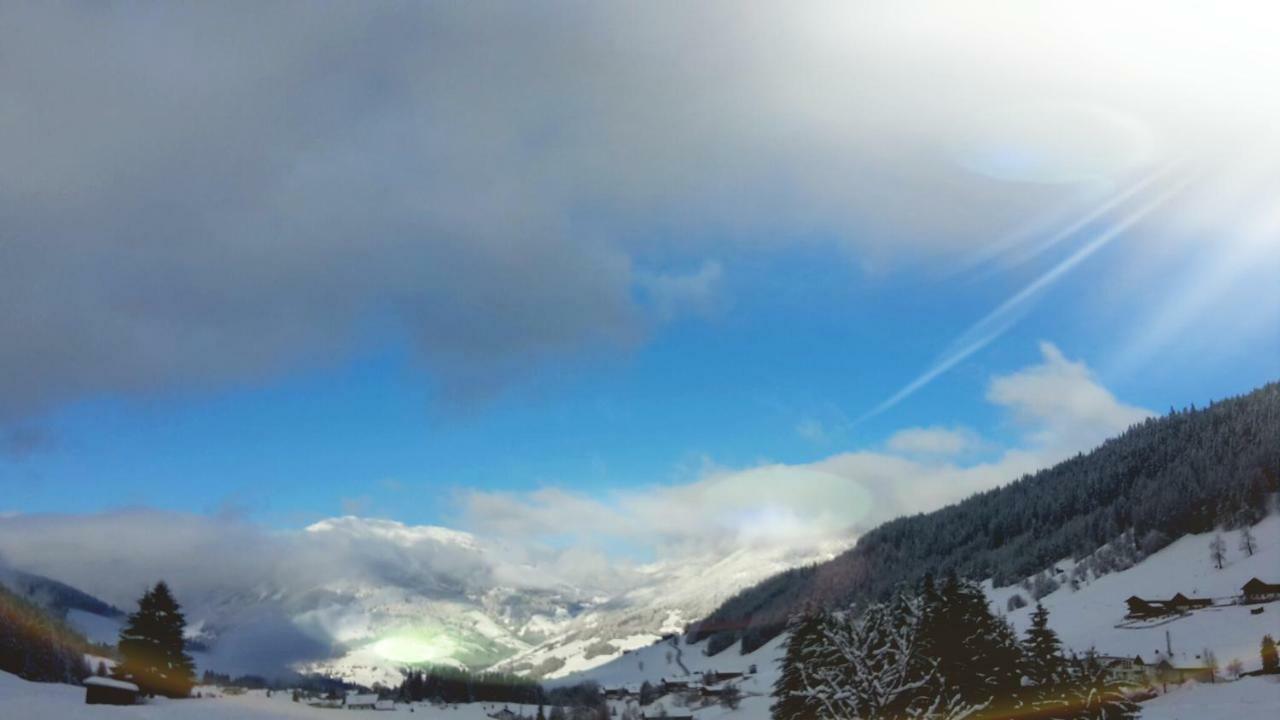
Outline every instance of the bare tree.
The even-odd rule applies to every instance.
[[[1245,525],[1241,531],[1239,543],[1239,549],[1245,552],[1248,556],[1252,556],[1256,549],[1256,541],[1249,526]]]
[[[1238,679],[1243,671],[1243,663],[1238,659],[1232,659],[1227,665],[1225,669],[1227,674],[1233,679]]]
[[[1210,650],[1206,648],[1202,652],[1202,659],[1203,665],[1209,673],[1211,683],[1216,681],[1216,678],[1219,667],[1216,655]]]
[[[1220,534],[1215,534],[1210,544],[1211,557],[1217,569],[1222,569],[1224,565],[1226,548],[1225,542]]]

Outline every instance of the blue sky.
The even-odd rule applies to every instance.
[[[0,512],[96,514],[131,506],[247,519],[274,528],[296,528],[332,515],[357,514],[542,539],[583,515],[604,544],[653,535],[691,541],[646,504],[646,496],[722,509],[728,496],[761,494],[708,523],[742,530],[747,516],[790,532],[810,522],[828,530],[936,506],[1084,448],[1146,414],[1248,391],[1280,376],[1278,107],[1260,89],[1280,66],[1271,36],[1230,13],[1105,11],[1101,5],[1032,13],[1015,4],[992,6],[990,23],[959,22],[947,5],[924,3],[889,12],[839,3],[790,14],[757,6],[726,28],[714,2],[674,17],[642,8],[547,13],[441,5],[308,8],[302,25],[295,6],[129,8],[8,7],[0,11],[0,41],[12,59],[0,69],[11,112],[0,116],[0,152],[27,170],[0,183],[0,282],[7,293],[0,310]],[[1206,41],[1193,67],[1167,38],[1190,33]],[[905,450],[904,430],[951,449]],[[865,502],[875,506],[828,514],[824,505]]]
[[[724,263],[723,306],[706,317],[686,317],[658,326],[639,348],[589,357],[564,359],[475,404],[456,408],[433,397],[431,379],[396,339],[358,349],[350,360],[232,387],[133,398],[89,399],[53,413],[47,423],[49,445],[3,462],[9,509],[24,512],[91,512],[131,505],[182,511],[242,513],[275,526],[293,527],[335,514],[368,514],[414,523],[457,524],[460,493],[478,489],[527,491],[552,485],[597,494],[618,488],[694,482],[709,464],[743,468],[769,462],[806,463],[843,451],[881,447],[894,432],[906,427],[936,425],[968,427],[1002,447],[1015,439],[1009,418],[983,399],[990,378],[1035,363],[1039,340],[1051,340],[1072,358],[1103,369],[1119,355],[1115,338],[1131,337],[1143,324],[1139,305],[1110,317],[1081,299],[1132,249],[1117,248],[1044,297],[1023,321],[998,340],[889,411],[859,422],[859,417],[928,366],[943,346],[1015,289],[1014,277],[949,278],[935,272],[866,273],[838,251],[776,253]],[[1188,356],[1174,351],[1136,374],[1099,375],[1099,380],[1127,403],[1158,410],[1240,393],[1274,378],[1276,340],[1262,337],[1247,351]],[[1236,340],[1211,323],[1190,329],[1219,343]],[[1137,300],[1156,303],[1173,288],[1134,289]]]

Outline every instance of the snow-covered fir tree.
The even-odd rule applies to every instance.
[[[1048,626],[1049,612],[1039,602],[1031,616],[1031,625],[1026,632],[1026,637],[1023,643],[1026,674],[1034,685],[1051,685],[1060,683],[1066,680],[1065,659],[1062,654],[1061,643],[1056,632]]]
[[[186,698],[194,684],[194,664],[191,657],[185,653],[184,631],[187,623],[181,609],[165,582],[160,582],[140,598],[138,610],[130,615],[125,626],[121,631],[118,645],[121,661],[114,669],[114,676],[136,683],[144,693]]]
[[[1019,643],[1009,623],[993,614],[977,584],[951,576],[939,588],[927,577],[918,596],[899,594],[890,603],[870,605],[859,614],[810,611],[793,620],[772,707],[774,719],[879,720],[986,720],[1032,717],[1048,720],[1118,720],[1135,717],[1135,708],[1107,678],[1106,673],[1091,655],[1087,661],[1066,661],[1056,633],[1048,627],[1048,611],[1039,606],[1025,643]]]

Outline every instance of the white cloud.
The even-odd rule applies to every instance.
[[[740,469],[709,466],[694,482],[617,492],[602,498],[550,488],[533,493],[474,493],[462,496],[467,520],[479,534],[493,534],[514,540],[533,541],[569,534],[578,542],[599,545],[606,537],[676,554],[751,542],[810,543],[852,531],[864,531],[897,516],[932,510],[1048,466],[1078,451],[1085,451],[1152,413],[1119,402],[1099,383],[1084,363],[1070,361],[1051,343],[1041,345],[1044,362],[991,379],[986,398],[1009,411],[1023,435],[1020,445],[1003,450],[994,459],[964,463],[955,460],[968,451],[986,449],[972,430],[946,427],[908,428],[891,436],[884,451],[850,451],[805,464],[767,464]]]
[[[973,449],[980,441],[972,431],[964,428],[924,427],[904,429],[893,434],[886,443],[887,449],[896,453],[909,454],[951,456]]]
[[[1119,402],[1105,387],[1098,383],[1090,369],[1082,362],[1070,362],[1053,343],[1042,342],[1040,348],[1044,362],[1009,375],[995,378],[988,389],[986,399],[1011,411],[1015,419],[1028,429],[1032,440],[1043,448],[1086,450],[1152,415],[1151,411]]]
[[[799,436],[811,442],[818,443],[826,443],[829,439],[825,426],[820,420],[811,417],[807,417],[800,420],[797,424],[795,430]]]
[[[1266,23],[1225,6],[1155,1],[1125,4],[1080,1],[1046,8],[1017,2],[965,3],[648,4],[493,9],[482,2],[407,4],[172,4],[157,12],[128,4],[6,3],[0,10],[1,157],[22,171],[0,176],[0,213],[7,221],[0,265],[0,337],[23,339],[0,344],[0,411],[15,421],[93,394],[136,394],[253,380],[305,364],[332,363],[351,353],[371,315],[414,339],[427,370],[456,397],[481,395],[542,361],[589,347],[627,348],[642,340],[648,327],[634,291],[648,287],[660,312],[713,307],[721,270],[712,260],[743,248],[824,237],[868,261],[953,258],[1052,210],[1094,206],[1118,183],[1161,163],[1174,150],[1220,157],[1238,146],[1256,152],[1258,131],[1276,126],[1276,46]],[[701,267],[683,278],[668,268]]]
[[[723,270],[721,264],[715,261],[707,261],[695,272],[683,274],[675,273],[649,273],[638,275],[638,285],[647,293],[648,300],[659,317],[668,321],[684,312],[705,316],[712,316],[723,308],[726,301],[723,295]]]

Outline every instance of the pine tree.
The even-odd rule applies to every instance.
[[[173,697],[186,697],[194,683],[194,663],[184,651],[184,632],[186,623],[180,607],[164,582],[160,582],[139,600],[139,609],[129,616],[127,623],[121,631],[118,645],[121,661],[114,670],[114,676],[136,683],[142,692]]]
[[[1277,650],[1277,645],[1271,635],[1267,634],[1262,638],[1260,651],[1262,668],[1263,672],[1269,674],[1280,673],[1280,654]]]
[[[1026,638],[1023,644],[1027,675],[1035,685],[1052,685],[1064,681],[1064,659],[1061,653],[1061,643],[1055,631],[1048,627],[1048,610],[1038,602],[1031,616],[1031,625],[1026,632]]]
[[[816,662],[827,639],[825,626],[829,623],[825,613],[809,610],[795,617],[791,624],[791,633],[787,641],[784,656],[780,661],[781,671],[773,689],[774,704],[770,707],[774,720],[807,720],[821,716],[821,701],[814,694],[820,690],[815,679],[823,675],[824,671]]]
[[[976,706],[989,704],[995,698],[1012,696],[1021,685],[1022,669],[1022,650],[1013,631],[1004,620],[993,615],[985,595],[979,586],[971,581],[959,579],[952,575],[947,580],[941,592],[941,637],[932,640],[932,651],[938,660],[939,670],[948,683],[969,704]]]

